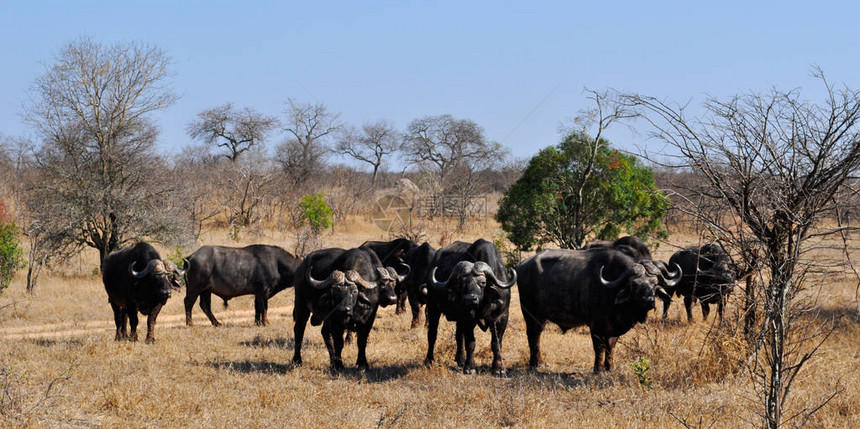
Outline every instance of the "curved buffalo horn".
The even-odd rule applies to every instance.
[[[670,294],[662,287],[658,285],[655,289],[655,295],[664,302],[671,301],[671,294]]]
[[[138,279],[142,278],[154,270],[159,271],[164,271],[163,263],[160,260],[154,259],[149,261],[144,269],[138,273],[134,269],[135,262],[132,262],[129,266],[129,272],[134,278]]]
[[[681,280],[683,273],[682,269],[677,263],[673,263],[676,271],[672,272],[668,271],[668,267],[665,268],[665,273],[661,276],[661,280],[664,285],[668,287],[674,287]]]
[[[354,270],[349,270],[346,274],[346,279],[366,289],[374,289],[378,286],[378,282],[372,282],[365,279],[361,276],[361,274]],[[377,268],[381,272],[385,272],[386,276],[388,274],[387,271]]]
[[[515,284],[517,279],[516,272],[512,269],[510,270],[509,281],[505,283],[500,282],[492,269],[488,264],[483,263],[475,263],[476,269],[478,269],[479,264],[481,264],[480,267],[481,271],[490,279],[493,284],[500,288],[505,289],[511,288]]]
[[[396,272],[394,275],[391,273],[395,272],[389,267],[377,267],[376,270],[382,280],[396,280]]]
[[[433,266],[429,274],[428,284],[435,289],[441,289],[445,288],[451,276],[443,282],[436,280],[435,275],[438,267]],[[453,275],[453,272],[450,274]]]
[[[429,274],[428,283],[431,287],[437,290],[444,289],[447,285],[451,278],[455,274],[453,269],[451,273],[448,278],[444,281],[439,281],[434,277],[438,267],[433,266]]]
[[[181,276],[184,276],[186,272],[187,271],[183,269],[179,269],[178,267],[172,260],[168,259],[167,259],[162,260],[162,261],[165,267],[168,272],[174,272]]]
[[[408,264],[404,263],[402,263],[398,264],[402,267],[405,267],[405,273],[401,274],[395,270],[395,274],[396,272],[397,274],[396,280],[400,283],[404,282],[410,273],[411,272],[411,268]]]
[[[344,274],[337,270],[333,271],[326,280],[318,280],[314,279],[312,275],[312,271],[313,267],[311,265],[306,272],[306,280],[313,288],[318,289],[324,289],[337,282],[342,282],[344,278]]]
[[[603,272],[605,265],[600,267],[599,274],[600,283],[609,288],[613,288],[617,287],[630,275],[631,271],[629,268],[620,276],[616,279],[612,281],[606,280],[603,276]]]

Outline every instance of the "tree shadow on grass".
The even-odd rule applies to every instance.
[[[262,361],[243,360],[245,361],[210,361],[205,364],[218,370],[224,370],[248,374],[256,373],[263,374],[286,374],[294,369],[294,364],[284,364]]]
[[[295,342],[294,338],[262,338],[257,336],[251,340],[239,342],[239,345],[252,348],[273,348],[288,349],[293,350]]]
[[[353,380],[358,382],[377,383],[385,382],[402,378],[412,370],[419,368],[417,364],[407,364],[405,365],[397,365],[373,367],[366,369],[361,369],[357,367],[347,367],[338,371],[329,370],[333,376],[341,378]]]
[[[858,315],[858,307],[840,306],[828,306],[819,308],[816,312],[812,312],[821,320],[835,322],[838,326],[855,325],[860,323],[860,315]]]
[[[41,339],[34,339],[33,343],[39,346],[45,347],[49,347],[62,346],[66,348],[74,348],[82,345],[83,341],[76,339],[47,339],[43,338]]]
[[[545,368],[534,370],[527,366],[517,366],[508,369],[506,378],[515,378],[527,383],[531,382],[550,387],[602,389],[625,383],[625,376],[614,372],[605,372],[597,374],[590,371],[586,372],[560,372],[548,370]]]

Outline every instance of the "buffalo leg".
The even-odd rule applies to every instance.
[[[193,307],[198,298],[198,294],[190,293],[192,292],[187,292],[184,299],[184,303],[186,315],[186,326],[193,326],[192,313]]]
[[[529,317],[526,317],[525,322],[526,320],[527,335],[530,354],[529,366],[533,369],[544,364],[540,348],[540,339],[545,323]]]
[[[335,326],[333,327],[331,323],[325,322],[322,327],[322,335],[330,356],[330,365],[333,370],[339,370],[344,368],[341,356],[343,347],[343,338],[344,334],[342,326]]]
[[[137,331],[137,327],[139,322],[138,315],[138,307],[135,305],[126,306],[126,313],[128,318],[129,324],[130,329],[128,339],[134,342],[138,341]]]
[[[302,365],[301,351],[304,333],[308,320],[310,317],[310,310],[296,302],[293,313],[294,323],[294,355],[292,361],[295,365]]]
[[[476,365],[474,359],[474,352],[476,344],[474,330],[475,332],[475,323],[463,322],[457,322],[457,329],[460,333],[464,345],[466,357],[463,369],[464,374],[476,374]]]
[[[258,326],[266,326],[268,323],[267,315],[268,303],[268,297],[264,294],[257,294],[255,297],[255,324]]]
[[[375,312],[370,315],[369,322],[364,325],[360,326],[356,333],[358,352],[357,362],[356,363],[357,367],[365,369],[370,367],[366,355],[366,350],[370,331],[376,316]]]
[[[115,341],[120,341],[126,339],[128,335],[126,326],[128,317],[127,316],[125,308],[117,304],[110,302],[114,314],[116,329]]]
[[[591,334],[592,342],[595,355],[593,371],[595,373],[601,372],[604,368],[605,359],[604,356],[608,359],[610,354],[609,347],[609,340],[605,337]]]
[[[464,342],[464,330],[463,330],[460,322],[457,322],[455,330],[456,349],[455,356],[455,361],[460,368],[464,368],[466,361],[466,354]]]
[[[503,317],[496,322],[490,324],[491,342],[491,346],[493,354],[493,358],[492,369],[495,374],[500,375],[504,375],[505,373],[504,363],[502,355],[502,342],[504,334],[506,330],[507,322],[507,317]]]
[[[692,295],[688,295],[684,297],[684,303],[687,316],[687,320],[689,324],[693,321],[692,310],[692,306],[694,298]]]
[[[352,331],[347,330],[346,333],[345,339],[344,340],[345,344],[352,344],[353,336]]]
[[[203,311],[206,315],[210,321],[212,325],[217,327],[221,325],[215,317],[211,309],[211,292],[204,292],[200,294],[200,306]]]
[[[667,299],[663,299],[663,310],[662,319],[665,320],[668,318],[668,314],[671,303],[671,298]]]
[[[707,321],[710,311],[710,304],[706,302],[702,301],[700,304],[702,309],[703,321]]]
[[[609,337],[607,341],[607,346],[605,355],[604,368],[605,371],[611,371],[614,365],[613,356],[614,348],[617,342],[618,337]]]
[[[420,326],[423,322],[422,317],[422,311],[421,304],[418,299],[417,295],[408,290],[407,292],[408,300],[411,311],[412,319],[410,329],[416,328]]]
[[[428,341],[428,348],[425,360],[425,365],[429,365],[433,363],[434,359],[434,350],[439,322],[441,314],[437,309],[431,309],[429,305],[426,309],[426,314],[428,325],[427,339]]]
[[[397,297],[395,314],[397,315],[402,314],[406,312],[407,297],[407,293],[405,289],[402,285],[398,285],[399,290],[397,292]]]
[[[717,303],[717,310],[719,321],[721,324],[723,320],[723,314],[724,308],[726,301],[726,297],[725,295],[721,295]]]
[[[147,317],[147,333],[145,342],[148,344],[155,343],[154,333],[157,317],[163,305],[159,304],[152,309],[150,313]]]

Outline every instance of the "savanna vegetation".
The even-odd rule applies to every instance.
[[[286,100],[283,113],[271,114],[225,102],[188,119],[188,140],[180,154],[168,157],[156,151],[157,127],[150,115],[177,100],[167,81],[169,62],[164,50],[143,44],[100,45],[85,39],[67,45],[34,83],[32,102],[23,113],[38,140],[0,135],[0,425],[29,427],[311,427],[615,427],[860,426],[860,321],[857,309],[856,173],[860,164],[860,94],[847,88],[835,88],[817,71],[827,95],[819,104],[780,90],[706,102],[701,116],[692,116],[682,107],[646,95],[589,92],[596,108],[577,118],[577,125],[526,162],[511,160],[503,146],[487,139],[477,123],[445,114],[417,118],[401,131],[385,120],[370,119],[360,128],[346,124],[324,104]],[[369,371],[355,370],[355,345],[345,348],[346,371],[332,373],[318,328],[308,328],[303,367],[291,366],[293,290],[287,289],[270,300],[269,327],[253,326],[253,297],[241,297],[215,312],[226,326],[185,326],[182,299],[174,295],[161,312],[156,344],[113,341],[111,315],[99,273],[104,255],[139,240],[154,242],[162,255],[178,261],[201,245],[275,244],[300,256],[322,247],[354,247],[365,241],[405,237],[439,247],[457,240],[492,239],[511,265],[540,247],[579,248],[590,240],[640,234],[652,245],[653,257],[666,261],[680,247],[717,242],[731,253],[740,277],[724,318],[687,324],[677,304],[666,321],[650,320],[620,338],[612,373],[591,374],[591,340],[585,327],[565,333],[550,327],[541,340],[547,367],[529,372],[525,329],[515,286],[503,351],[508,373],[504,378],[491,375],[488,333],[478,332],[477,376],[464,376],[456,369],[453,324],[442,322],[434,365],[425,368],[426,332],[389,308],[381,309],[368,344]],[[674,151],[657,166],[645,159],[615,150],[603,133],[613,122],[641,120]],[[409,166],[394,174],[391,165]]]

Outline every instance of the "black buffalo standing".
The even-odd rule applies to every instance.
[[[429,274],[427,291],[428,349],[424,364],[431,364],[434,359],[434,349],[440,316],[444,314],[448,320],[456,322],[456,334],[457,350],[455,358],[458,365],[462,367],[464,372],[474,374],[476,370],[474,359],[475,340],[474,329],[477,324],[482,330],[490,329],[493,357],[492,370],[499,375],[505,372],[501,351],[503,338],[507,325],[511,292],[510,288],[516,283],[516,273],[512,270],[507,274],[498,249],[488,241],[480,239],[472,243],[457,242],[438,251],[432,268]]]
[[[155,342],[154,331],[157,317],[162,307],[171,295],[171,290],[180,288],[178,280],[184,272],[180,270],[169,260],[163,260],[153,246],[144,242],[140,242],[133,246],[116,251],[107,255],[102,263],[102,279],[114,314],[116,329],[116,340],[130,339],[137,342],[138,311],[147,316],[147,328],[146,343]],[[127,324],[130,324],[130,334],[127,328]]]
[[[719,244],[707,244],[700,247],[691,246],[674,253],[670,259],[670,264],[676,263],[683,269],[684,274],[681,280],[674,288],[674,293],[684,297],[684,303],[688,322],[692,322],[692,304],[697,299],[701,302],[703,319],[707,320],[710,310],[710,304],[717,304],[717,310],[720,321],[722,320],[724,307],[727,297],[733,290],[735,283],[735,273],[729,256]],[[669,301],[664,304],[663,318],[668,317]]]
[[[296,294],[293,316],[295,321],[294,332],[295,337],[293,363],[302,365],[301,348],[308,318],[314,326],[322,325],[321,333],[329,353],[331,366],[335,371],[344,367],[341,356],[344,342],[344,334],[347,330],[356,332],[358,351],[357,366],[363,368],[369,367],[366,355],[367,342],[379,305],[381,295],[391,302],[396,302],[395,288],[399,275],[393,267],[384,267],[373,250],[362,247],[348,250],[340,249],[325,249],[313,252],[306,257],[297,270],[295,290]]]
[[[430,271],[434,263],[437,251],[428,243],[426,242],[421,245],[410,250],[406,256],[406,262],[412,270],[405,280],[403,286],[407,296],[412,316],[410,328],[414,328],[419,327],[422,323],[422,306],[426,304],[427,292],[427,283]]]
[[[592,242],[585,246],[585,249],[604,248],[613,248],[626,254],[635,260],[635,261],[648,260],[652,259],[651,252],[645,243],[639,238],[632,236],[625,236],[612,241],[607,241],[601,240]]]
[[[389,241],[366,241],[360,247],[368,248],[374,251],[379,258],[383,266],[388,266],[395,267],[401,265],[409,265],[406,259],[408,253],[418,247],[416,243],[406,238],[399,238]],[[398,282],[396,289],[396,307],[395,314],[400,314],[405,312],[407,293],[404,282]],[[384,300],[379,306],[386,307],[394,303]]]
[[[255,295],[255,324],[260,325],[268,325],[267,312],[269,299],[282,290],[293,285],[295,272],[298,267],[300,260],[281,248],[269,245],[252,245],[241,248],[219,246],[203,246],[186,259],[186,296],[184,301],[186,314],[186,325],[192,326],[192,310],[195,302],[200,296],[200,307],[214,326],[220,326],[211,309],[211,295],[214,294],[223,299],[226,306],[228,300],[238,296],[251,294]]]
[[[649,311],[655,307],[655,293],[666,294],[662,286],[672,287],[679,279],[681,272],[669,273],[664,266],[637,262],[625,253],[612,248],[597,248],[586,250],[551,249],[543,251],[521,263],[518,267],[520,302],[526,324],[530,355],[529,365],[534,368],[544,363],[540,349],[540,337],[547,321],[555,323],[564,331],[584,325],[589,327],[595,355],[593,372],[611,369],[613,363],[612,352],[618,337],[631,329],[634,325],[645,321]]]

